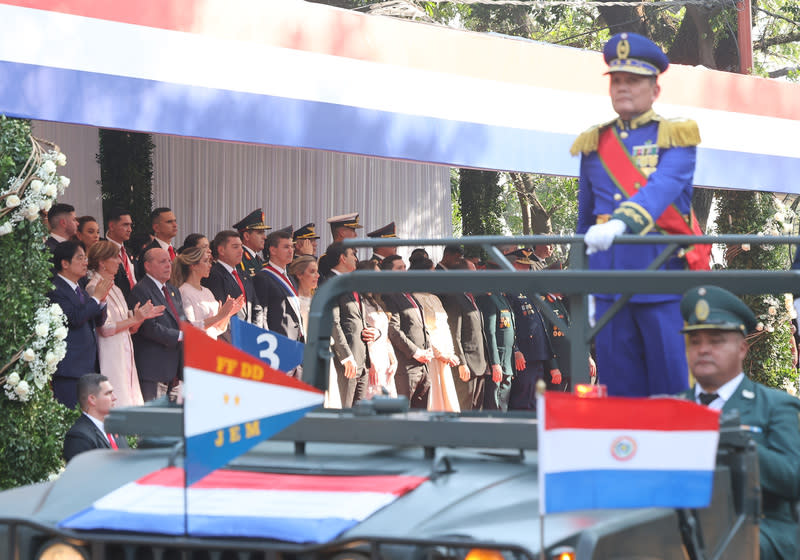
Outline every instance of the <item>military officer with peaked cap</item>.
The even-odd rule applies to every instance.
[[[695,122],[688,120],[667,120],[654,113],[652,106],[661,89],[656,78],[667,69],[669,62],[661,48],[645,37],[632,33],[621,33],[611,38],[603,50],[609,68],[611,101],[618,118],[590,129],[577,138],[571,150],[573,155],[582,154],[580,167],[578,233],[584,233],[590,268],[594,270],[621,270],[644,269],[664,250],[664,245],[612,245],[615,236],[626,233],[658,237],[662,232],[692,234],[700,233],[691,210],[692,184],[699,133]],[[599,333],[596,340],[599,376],[611,395],[641,396],[676,393],[688,387],[688,372],[683,339],[677,331],[681,321],[678,296],[674,294],[635,294]],[[709,260],[703,246],[694,246],[681,258],[675,254],[661,269],[684,269],[687,263],[694,269],[708,269]],[[617,297],[613,294],[596,294],[596,317],[601,318]]]
[[[687,334],[687,353],[690,368],[696,380],[695,387],[684,393],[684,397],[724,412],[738,410],[742,424],[751,427],[757,448],[762,499],[762,518],[760,522],[760,559],[765,560],[777,559],[792,560],[798,558],[797,525],[794,507],[800,496],[800,429],[799,423],[800,400],[786,393],[751,381],[743,372],[743,362],[748,350],[746,335],[754,330],[757,321],[751,310],[731,292],[714,286],[703,286],[689,290],[683,297],[680,308],[686,324],[682,331]]]
[[[397,238],[395,221],[366,234],[367,238],[378,239]],[[370,259],[380,264],[384,258],[393,255],[397,253],[397,246],[385,246],[383,247],[377,247],[373,248],[373,253]]]
[[[318,239],[321,237],[315,233],[315,223],[308,223],[293,232],[293,239],[295,246],[295,258],[306,255],[316,257]]]
[[[333,242],[339,242],[347,239],[356,237],[356,230],[364,227],[359,222],[359,215],[357,212],[331,217],[327,221],[330,227],[333,238]],[[337,263],[330,263],[325,254],[320,257],[318,265],[321,280],[330,277],[332,268]]]
[[[271,229],[265,222],[264,213],[261,209],[256,209],[231,227],[238,231],[242,239],[242,244],[244,249],[241,263],[236,266],[245,278],[252,278],[258,270],[263,267],[264,262],[261,256],[261,252],[264,248],[266,234],[266,230]]]

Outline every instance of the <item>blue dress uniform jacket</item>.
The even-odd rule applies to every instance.
[[[514,315],[516,331],[516,349],[522,353],[526,361],[525,368],[517,372],[512,382],[509,401],[509,409],[516,410],[535,410],[536,404],[536,382],[540,379],[549,378],[549,371],[556,367],[555,355],[547,333],[547,325],[539,309],[534,305],[526,294],[521,293],[516,295],[506,294]]]
[[[674,205],[683,215],[691,212],[692,183],[699,133],[694,121],[666,121],[651,110],[628,122],[617,120],[589,130],[580,135],[573,146],[572,153],[582,153],[580,171],[578,233],[585,233],[591,225],[611,219],[621,219],[632,233],[652,236],[655,240],[660,234],[654,224],[669,205]],[[678,294],[645,294],[633,296],[599,333],[596,339],[599,378],[612,396],[646,396],[656,394],[676,394],[688,387],[688,373],[683,335],[679,333],[682,322]],[[647,184],[629,198],[615,183],[597,153],[599,134],[612,126],[634,162],[648,179]],[[644,270],[663,250],[664,244],[644,245],[613,244],[610,249],[590,255],[589,265],[592,270]],[[596,294],[596,317],[601,317],[617,297],[613,294]],[[661,269],[683,269],[686,263],[677,256],[668,260]]]
[[[624,145],[646,175],[651,170],[646,186],[627,200],[606,171],[596,151],[583,154],[581,160],[578,200],[579,206],[577,233],[584,234],[593,224],[611,218],[623,218],[619,208],[625,202],[626,208],[640,210],[645,223],[653,224],[670,204],[674,204],[683,215],[691,212],[692,184],[696,158],[696,146],[661,148],[657,147],[659,128],[663,120],[651,111],[626,125],[618,120],[608,125],[616,128]],[[594,270],[644,270],[664,249],[665,245],[629,245],[613,244],[609,250],[596,253],[589,257],[590,268]],[[648,294],[632,296],[631,302],[650,302],[680,300],[680,294]],[[669,260],[661,269],[684,269],[684,261],[676,257]],[[634,233],[646,233],[654,237],[661,234],[651,227],[634,230],[629,222],[629,229]],[[599,299],[612,299],[612,294],[595,294]]]
[[[760,559],[765,560],[795,560],[798,551],[797,524],[794,515],[794,506],[800,495],[800,427],[798,423],[800,412],[800,400],[785,393],[756,383],[745,376],[736,391],[723,407],[724,412],[738,410],[742,424],[761,429],[752,435],[757,445],[762,503],[762,518],[760,524]],[[694,401],[694,390],[683,393],[684,398]]]

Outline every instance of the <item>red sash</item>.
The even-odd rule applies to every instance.
[[[609,127],[600,134],[597,152],[599,157],[610,177],[624,196],[629,198],[636,194],[637,190],[644,188],[647,183],[647,178],[636,165],[631,158],[629,153],[617,135],[613,127]],[[688,221],[680,212],[674,204],[670,204],[656,221],[656,226],[667,233],[681,235],[704,235],[692,209]],[[699,244],[686,248],[683,255],[690,270],[710,270],[710,263],[711,245]]]

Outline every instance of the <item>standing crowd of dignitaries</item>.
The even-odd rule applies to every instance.
[[[67,355],[57,369],[53,383],[56,399],[73,408],[79,401],[78,381],[85,373],[98,372],[108,378],[120,406],[138,405],[174,391],[180,385],[182,366],[182,320],[204,330],[211,337],[230,341],[230,321],[232,316],[304,343],[310,303],[319,281],[360,269],[392,271],[408,268],[393,246],[377,248],[371,258],[359,262],[355,249],[345,249],[340,241],[356,236],[361,226],[357,212],[328,219],[334,241],[319,258],[315,223],[309,223],[296,230],[291,226],[270,232],[260,209],[212,237],[191,233],[177,249],[174,245],[179,221],[168,207],[152,211],[152,236],[132,241],[133,220],[128,210],[114,209],[106,217],[105,239],[100,237],[98,221],[90,217],[77,218],[72,206],[58,203],[47,214],[51,232],[45,243],[53,252],[54,288],[49,297],[63,308],[68,320]],[[567,380],[560,367],[559,332],[524,294],[353,293],[342,296],[334,309],[330,405],[348,407],[373,393],[407,395],[413,407],[453,411],[491,409],[534,409],[536,380],[543,378],[554,388],[566,388]],[[414,250],[408,262],[413,270],[474,269],[459,246],[446,247],[442,261],[435,266],[423,249]],[[522,271],[536,268],[540,260],[532,250],[516,249],[507,255]],[[371,238],[396,238],[394,222],[367,234]],[[302,365],[288,374],[301,378]],[[546,296],[560,302],[558,294]]]

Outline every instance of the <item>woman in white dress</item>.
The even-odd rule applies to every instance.
[[[413,293],[414,296],[422,307],[426,326],[429,332],[429,340],[434,352],[434,359],[428,363],[428,367],[431,384],[428,409],[434,411],[461,412],[457,396],[451,368],[459,365],[459,360],[455,353],[452,337],[446,313],[439,298],[435,294],[425,293]],[[434,263],[429,259],[421,259],[411,262],[410,270],[434,270]]]
[[[240,310],[245,303],[244,294],[235,299],[229,296],[223,304],[217,301],[211,291],[200,283],[202,279],[208,277],[211,267],[211,257],[208,251],[201,246],[187,249],[180,253],[173,262],[170,282],[179,289],[183,303],[184,310],[187,320],[196,327],[205,331],[210,337],[215,339],[227,330],[229,319]]]
[[[308,316],[311,300],[318,285],[319,276],[318,269],[318,265],[315,257],[308,255],[303,255],[294,259],[288,267],[288,272],[293,278],[297,286],[302,320],[307,330],[308,320]]]
[[[149,300],[143,305],[137,304],[133,311],[129,311],[124,295],[115,284],[109,292],[106,301],[106,319],[104,324],[96,329],[98,336],[98,355],[101,373],[109,378],[117,398],[117,407],[142,405],[143,401],[134,357],[131,333],[135,333],[144,320],[159,316],[164,312],[164,306],[154,306]],[[110,241],[98,241],[88,250],[89,281],[85,290],[92,296],[103,277],[113,278],[120,266],[119,247]]]

